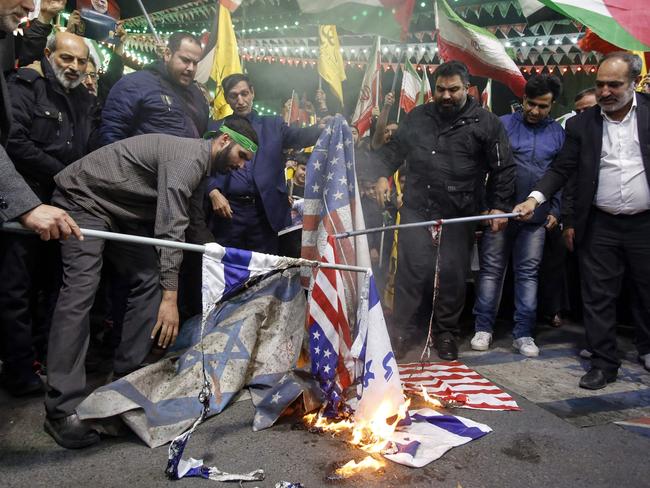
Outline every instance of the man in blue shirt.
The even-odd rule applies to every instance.
[[[491,342],[494,323],[499,306],[506,269],[512,255],[515,286],[515,305],[513,339],[513,347],[525,356],[533,357],[539,355],[539,350],[531,336],[536,321],[538,272],[543,254],[546,229],[553,229],[557,225],[560,213],[559,195],[555,195],[553,199],[538,208],[533,218],[526,222],[509,222],[505,232],[492,233],[486,230],[483,235],[480,252],[480,267],[477,294],[474,310],[476,332],[471,342],[472,350],[487,351]],[[544,173],[564,143],[564,132],[561,126],[548,116],[553,104],[561,93],[561,83],[557,77],[543,75],[530,78],[526,84],[522,111],[501,117],[510,141],[516,165],[516,192],[518,201],[524,200]]]
[[[260,116],[253,110],[254,88],[248,77],[242,74],[234,74],[224,78],[222,83],[226,100],[236,115],[246,117],[251,123],[259,138],[259,148],[253,159],[245,164],[244,168],[227,175],[221,175],[209,178],[206,189],[213,212],[207,221],[217,241],[222,245],[272,254],[278,254],[278,231],[290,224],[289,201],[285,179],[283,150],[290,148],[298,149],[315,145],[322,128],[317,126],[302,128],[289,127],[280,116]],[[217,120],[209,129],[216,129],[222,122]]]

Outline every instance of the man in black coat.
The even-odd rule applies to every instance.
[[[99,119],[93,115],[94,99],[81,84],[88,59],[88,49],[83,39],[73,34],[59,33],[48,41],[44,56],[40,62],[21,69],[9,79],[8,87],[11,98],[13,117],[7,150],[16,168],[40,200],[49,202],[54,188],[54,175],[71,163],[89,152],[94,131]],[[4,333],[3,347],[0,353],[3,363],[2,384],[12,393],[19,394],[38,389],[40,381],[31,368],[35,358],[32,346],[32,318],[38,289],[41,305],[42,317],[34,322],[41,330],[40,360],[44,357],[49,319],[59,285],[59,267],[58,244],[40,242],[36,236],[10,235],[5,237],[4,250],[0,259],[0,319]],[[41,286],[36,286],[39,277],[43,278]]]
[[[382,204],[389,196],[387,177],[406,161],[406,176],[409,184],[404,194],[404,204],[400,211],[402,224],[428,220],[475,215],[481,211],[485,201],[491,214],[506,213],[514,200],[515,168],[507,135],[498,117],[480,107],[477,101],[467,95],[469,76],[466,66],[456,60],[442,64],[436,71],[434,102],[418,106],[407,115],[394,136],[379,152],[377,198]],[[400,322],[398,336],[412,341],[418,334],[417,330],[428,326],[431,313],[436,257],[436,250],[429,230],[425,228],[400,230],[395,295],[395,319]],[[440,289],[433,312],[438,354],[443,360],[455,360],[458,355],[456,340],[459,318],[465,302],[465,285],[474,239],[474,224],[457,224],[444,227],[440,248]],[[507,219],[498,218],[490,222],[492,232],[501,231],[507,224]],[[489,173],[487,188],[485,182]]]
[[[74,233],[77,237],[81,237],[78,227],[70,217],[63,210],[47,205],[42,205],[36,196],[16,170],[4,148],[10,131],[11,121],[11,115],[10,104],[4,76],[0,72],[0,223],[17,218],[28,228],[40,234],[41,238],[45,240],[68,236]],[[0,39],[4,38],[15,30],[21,18],[25,16],[34,9],[34,0],[0,0]]]
[[[622,51],[605,56],[599,66],[596,81],[596,96],[599,104],[566,121],[566,142],[552,165],[525,202],[516,206],[512,212],[521,212],[524,219],[530,218],[535,208],[562,187],[570,177],[576,177],[574,200],[575,246],[579,252],[584,318],[587,340],[593,352],[591,370],[580,379],[580,388],[599,389],[616,380],[620,361],[617,356],[616,337],[616,300],[620,292],[623,274],[627,262],[641,302],[643,319],[641,327],[650,328],[650,95],[635,92],[635,87],[640,80],[641,60],[636,56]],[[650,344],[638,344],[639,359],[650,371]]]

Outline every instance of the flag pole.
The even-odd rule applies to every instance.
[[[378,73],[376,81],[376,89],[375,106],[379,107],[380,80],[381,78],[382,71],[381,58],[381,36],[377,36],[378,41],[377,45],[378,49],[377,53],[380,57],[378,65]]]
[[[428,221],[388,226],[355,231],[351,231],[337,234],[333,237],[339,239],[361,235],[410,228],[427,227],[463,223],[475,222],[505,218],[512,218],[519,217],[521,213],[505,213],[499,214],[480,215],[446,219],[440,219]]]
[[[400,88],[400,95],[398,103],[398,112],[396,122],[399,123],[401,114],[401,112],[402,90]],[[401,69],[401,54],[398,59],[398,63],[397,68],[395,71],[395,76],[393,81],[393,85],[395,85],[397,77],[398,70]],[[404,51],[406,57],[407,50],[406,46],[404,43],[405,48]]]
[[[150,16],[146,10],[142,2],[142,0],[137,0],[140,7],[152,32],[158,44],[161,44],[162,42],[160,37],[154,26]]]
[[[133,235],[92,229],[81,228],[80,231],[84,237],[93,237],[108,240],[140,245],[148,245],[194,252],[205,253],[207,249],[205,245],[186,243]],[[369,268],[348,265],[328,263],[324,263],[317,261],[300,258],[286,258],[290,266],[305,266],[314,268],[317,267],[364,273],[368,272]],[[0,225],[0,230],[7,232],[27,233],[31,234],[35,232],[28,229],[18,222],[6,222]]]

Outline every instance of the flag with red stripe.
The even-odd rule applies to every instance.
[[[311,363],[311,372],[318,380],[328,399],[328,407],[326,411],[334,414],[338,411],[342,398],[342,391],[352,384],[352,374],[354,363],[350,352],[352,341],[343,282],[340,271],[319,267],[316,273],[310,295],[308,313],[308,327]],[[329,236],[320,262],[333,264],[339,262],[333,235]]]
[[[430,363],[408,363],[399,365],[399,370],[405,393],[420,395],[424,386],[429,395],[447,401],[452,401],[465,408],[485,410],[520,410],[520,408],[512,397],[490,381],[460,362],[454,361],[450,362]]]
[[[302,248],[301,256],[306,259],[319,260],[326,250],[327,236],[365,228],[356,180],[353,143],[350,127],[341,115],[337,115],[329,123],[318,140],[307,163],[303,219]],[[342,264],[371,267],[366,235],[353,238],[335,240],[338,262]],[[349,317],[354,317],[356,310],[357,273],[343,272],[342,277],[346,289]],[[307,269],[304,273],[303,285],[307,286],[314,271]]]

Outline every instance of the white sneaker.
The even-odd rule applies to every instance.
[[[476,332],[470,343],[473,350],[480,351],[487,351],[492,341],[492,333],[487,332],[483,331],[478,331],[480,332]]]
[[[539,349],[536,345],[532,337],[522,337],[513,341],[513,347],[519,351],[523,355],[529,357],[535,357],[539,355]]]

